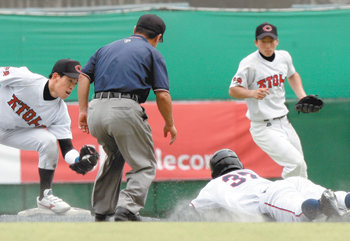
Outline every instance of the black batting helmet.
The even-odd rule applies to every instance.
[[[215,178],[220,176],[229,171],[237,169],[244,169],[243,165],[238,157],[236,153],[229,149],[222,149],[214,153],[210,160],[210,166],[212,178]]]

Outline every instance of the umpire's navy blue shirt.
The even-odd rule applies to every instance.
[[[145,102],[149,94],[150,88],[154,91],[160,90],[169,91],[169,84],[168,75],[164,59],[158,50],[148,43],[144,37],[139,35],[133,35],[128,38],[115,41],[99,49],[95,53],[89,60],[87,64],[83,67],[82,72],[90,77],[90,82],[94,82],[95,93],[106,91],[114,91],[119,92],[134,93],[139,96],[139,103]]]

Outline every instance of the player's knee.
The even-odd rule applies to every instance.
[[[39,166],[40,168],[51,169],[55,169],[58,161],[58,150],[59,150],[56,137],[53,135],[48,135],[41,141],[40,146],[38,151],[39,153]]]

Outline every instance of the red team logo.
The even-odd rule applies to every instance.
[[[82,73],[81,70],[81,65],[76,65],[75,68],[76,71],[80,73]]]
[[[242,82],[242,80],[239,76],[238,78],[234,77],[233,81],[238,83],[241,84]]]
[[[272,31],[272,26],[270,25],[265,25],[263,28],[264,31],[268,32]]]
[[[6,76],[10,74],[9,69],[11,67],[6,67],[4,72],[3,70],[3,76]]]

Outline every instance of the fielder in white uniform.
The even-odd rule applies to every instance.
[[[229,90],[230,96],[239,99],[243,98],[246,99],[248,110],[246,115],[251,121],[250,132],[255,143],[277,163],[283,167],[282,177],[298,176],[307,177],[307,167],[298,135],[287,118],[288,110],[285,104],[285,82],[287,80],[298,98],[300,99],[306,96],[300,76],[296,71],[293,65],[291,56],[287,51],[281,50],[275,50],[278,44],[277,29],[274,25],[267,23],[263,23],[256,28],[256,36],[255,45],[259,49],[246,57],[240,62],[239,67],[231,82]]]
[[[26,67],[0,67],[0,112],[2,116],[0,120],[0,144],[24,150],[33,150],[39,152],[39,160],[38,164],[40,180],[40,194],[36,201],[39,208],[47,208],[57,213],[61,213],[70,209],[70,205],[52,194],[51,186],[55,170],[58,160],[58,148],[57,139],[60,145],[62,154],[68,164],[72,164],[79,159],[79,152],[72,146],[71,120],[64,100],[71,94],[77,83],[80,72],[80,62],[69,59],[63,59],[56,62],[48,79],[41,75],[33,73]]]
[[[232,221],[260,221],[269,220],[281,222],[299,222],[315,220],[333,216],[340,217],[350,206],[350,193],[342,191],[333,192],[302,177],[290,177],[282,180],[272,181],[263,178],[251,170],[245,169],[236,154],[231,150],[227,149],[223,149],[216,152],[209,161],[213,179],[202,189],[197,197],[192,201],[190,205],[195,208],[196,212],[208,219],[208,213],[219,222],[221,217],[217,218],[211,211],[223,210],[220,214],[225,213],[232,217]]]

